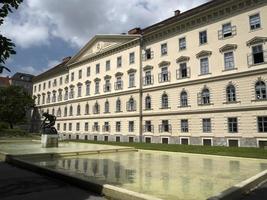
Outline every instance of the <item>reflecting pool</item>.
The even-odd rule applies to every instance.
[[[36,159],[31,161],[32,163],[84,179],[101,183],[105,183],[113,185],[137,192],[152,195],[164,199],[174,200],[183,199],[191,200],[194,199],[205,199],[218,193],[266,169],[267,169],[267,161],[263,160],[242,158],[225,157],[204,155],[153,151],[140,151],[138,152],[108,153],[107,154],[87,155],[46,160]]]

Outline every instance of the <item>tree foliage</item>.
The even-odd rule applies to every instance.
[[[5,68],[6,70],[6,67],[4,65],[6,61],[12,54],[16,54],[16,51],[14,50],[15,46],[15,44],[8,38],[0,34],[0,73]],[[0,7],[1,5],[0,12],[0,27],[4,22],[4,18],[8,16],[8,14],[13,12],[12,9],[16,9],[18,8],[20,3],[22,3],[23,0],[1,0]]]
[[[25,120],[26,113],[30,108],[34,106],[34,101],[30,95],[21,87],[17,86],[11,86],[7,87],[4,87],[0,88],[0,121],[5,122],[9,124],[10,128],[13,128],[13,124],[14,125]]]

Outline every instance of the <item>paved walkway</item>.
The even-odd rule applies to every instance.
[[[252,192],[241,200],[267,200],[267,182],[261,186],[257,189]]]
[[[3,200],[57,200],[61,199],[68,200],[103,200],[106,199],[95,194],[57,180],[52,179],[26,170],[21,169],[0,161],[0,199]]]

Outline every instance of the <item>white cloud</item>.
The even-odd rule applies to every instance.
[[[13,15],[7,19],[4,25],[4,34],[10,37],[19,46],[23,48],[27,48],[38,45],[49,45],[52,37],[60,38],[76,47],[80,47],[86,43],[93,35],[107,33],[117,33],[126,32],[130,29],[139,26],[144,27],[164,19],[173,15],[173,11],[177,9],[184,11],[207,1],[207,0],[157,0],[92,0],[88,1],[80,0],[66,0],[62,1],[58,0],[26,0],[20,7],[16,16]]]
[[[31,74],[36,75],[40,73],[41,71],[40,70],[35,68],[31,66],[28,66],[24,67],[19,67],[19,72]]]

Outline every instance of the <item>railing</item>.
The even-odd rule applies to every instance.
[[[158,77],[159,83],[168,82],[170,81],[170,72],[169,71],[166,73],[162,73],[162,72],[158,74]]]
[[[92,131],[95,132],[99,132],[99,125],[96,126],[95,124],[93,127],[92,125]]]
[[[115,90],[122,90],[123,88],[123,81],[118,81],[114,83],[114,86]]]
[[[264,50],[264,51],[254,54],[252,53],[248,54],[247,59],[248,65],[251,66],[259,64],[267,63],[267,50]]]
[[[145,61],[149,60],[154,58],[154,51],[150,51],[150,54],[144,53],[142,55],[142,60]]]
[[[172,132],[172,128],[171,124],[160,124],[159,127],[159,131],[160,133],[164,132],[168,132],[171,133]]]
[[[104,84],[103,89],[104,92],[110,92],[111,90],[111,84],[110,83],[108,84]]]
[[[186,69],[180,69],[180,68],[176,70],[176,77],[177,79],[190,78],[190,67],[186,67]]]
[[[238,33],[237,32],[236,26],[231,26],[231,27],[230,31],[229,31],[225,33],[224,34],[223,29],[219,30],[218,33],[218,39],[221,40],[228,37],[234,36]]]
[[[102,131],[105,132],[110,132],[110,125],[103,125],[102,127]]]
[[[154,133],[154,125],[144,125],[143,128],[143,132],[150,132]]]
[[[136,101],[134,100],[135,101],[131,102],[128,101],[126,106],[126,110],[129,111],[136,111]]]
[[[152,75],[148,75],[150,76],[144,76],[143,79],[143,85],[145,86],[149,85],[153,85],[154,81],[154,76]]]

